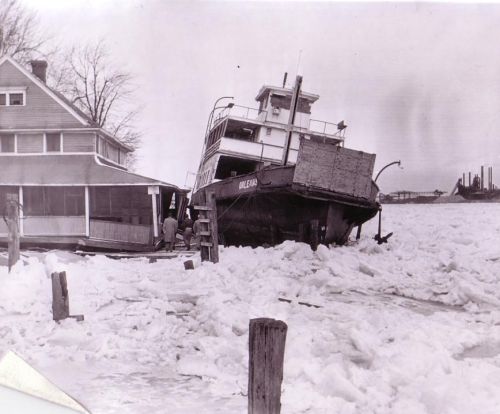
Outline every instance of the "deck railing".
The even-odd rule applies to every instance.
[[[268,120],[269,111],[239,105],[235,105],[230,108],[225,108],[218,113],[211,126],[212,129],[221,122],[228,117],[238,118],[264,122]],[[334,123],[320,120],[310,119],[307,125],[299,126],[294,126],[294,130],[307,133],[308,131],[322,135],[329,136],[333,136],[339,139],[344,139],[344,134],[342,130],[339,130],[338,125]],[[274,120],[272,121],[275,124],[285,125],[287,124]]]
[[[267,111],[261,111],[258,109],[239,105],[235,105],[230,108],[225,108],[218,113],[214,118],[212,125],[212,127],[218,124],[222,120],[229,116],[251,120],[255,120],[259,119],[259,115]]]
[[[240,154],[254,159],[255,160],[277,162],[281,161],[283,153],[283,146],[268,144],[261,142],[253,142],[223,137],[220,141],[220,151],[233,154]],[[292,143],[289,155],[289,161],[293,163],[296,162],[298,151],[298,147]]]
[[[333,123],[320,120],[311,119],[309,122],[309,130],[318,133],[322,135],[336,136],[342,139],[341,131],[336,123]]]

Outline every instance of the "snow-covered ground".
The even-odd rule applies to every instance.
[[[205,263],[190,271],[184,270],[183,257],[150,263],[145,259],[115,261],[104,257],[80,258],[64,251],[31,255],[8,275],[6,267],[0,267],[0,352],[14,350],[95,414],[128,413],[239,413],[247,411],[248,320],[255,317],[272,317],[288,323],[282,401],[282,413],[422,413],[443,414],[500,412],[500,204],[442,204],[438,205],[384,205],[383,233],[395,232],[389,243],[379,246],[373,240],[378,220],[365,224],[360,242],[328,249],[322,245],[315,254],[306,245],[288,242],[274,248],[221,248],[220,264]],[[58,325],[52,321],[50,271],[66,270],[68,278],[71,314],[85,314],[84,322],[67,320]],[[300,305],[298,301],[312,303],[320,308]]]

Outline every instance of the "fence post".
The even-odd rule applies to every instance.
[[[7,194],[6,201],[6,215],[5,219],[8,229],[8,268],[9,272],[14,265],[16,264],[20,257],[20,247],[19,224],[19,207],[20,207],[17,194]]]
[[[249,372],[248,395],[248,414],[279,414],[281,409],[281,385],[283,377],[283,365],[287,326],[284,322],[278,320],[267,318],[259,318],[250,320],[249,339]]]

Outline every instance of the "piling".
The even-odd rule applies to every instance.
[[[53,298],[52,303],[53,320],[58,321],[65,319],[69,317],[69,301],[67,283],[66,272],[54,272],[51,274],[52,286],[52,294]]]
[[[283,321],[267,318],[258,318],[250,320],[249,339],[249,371],[248,394],[248,414],[279,414],[281,409],[281,387],[283,376],[283,368],[284,354],[287,330],[287,326]]]

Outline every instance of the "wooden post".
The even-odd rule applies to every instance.
[[[90,200],[89,187],[85,186],[84,194],[85,214],[85,233],[86,237],[90,237]]]
[[[19,204],[17,194],[6,194],[6,215],[5,219],[8,230],[8,268],[9,272],[14,265],[16,264],[20,257],[20,247],[19,224]]]
[[[362,224],[358,225],[356,237],[356,240],[359,240],[361,236],[362,226]]]
[[[274,246],[278,244],[279,244],[279,235],[278,226],[275,224],[271,222],[270,224],[271,236],[271,245]]]
[[[287,329],[287,325],[282,321],[266,318],[250,319],[249,342],[249,372],[248,395],[248,414],[279,414],[281,409],[281,385],[283,377],[283,363]]]
[[[207,192],[207,198],[206,203],[210,210],[208,210],[208,217],[210,220],[210,225],[209,229],[211,236],[211,241],[212,245],[210,248],[210,261],[214,263],[218,263],[219,259],[218,242],[218,233],[217,212],[216,201],[214,192]]]
[[[66,272],[55,272],[51,274],[52,284],[52,292],[53,298],[52,302],[53,320],[58,321],[69,317],[69,301],[67,285]]]
[[[306,225],[305,227],[304,223],[299,223],[298,226],[298,241],[301,242],[306,242]]]
[[[310,221],[310,244],[312,251],[316,251],[319,244],[319,220],[315,219]]]

